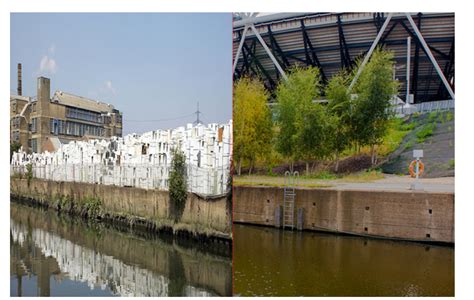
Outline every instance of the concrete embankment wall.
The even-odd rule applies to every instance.
[[[175,232],[180,231],[185,231],[191,234],[230,239],[231,235],[231,205],[225,196],[215,199],[203,199],[194,194],[189,194],[185,207],[179,222],[175,223],[173,217],[171,205],[167,191],[147,190],[138,188],[71,182],[63,182],[32,179],[29,185],[26,179],[10,178],[11,196],[35,200],[47,206],[57,208],[59,203],[64,203],[64,199],[68,199],[75,207],[87,207],[87,202],[91,199],[100,199],[100,215],[112,218],[118,218],[131,223],[144,224],[148,227],[158,230],[165,229],[171,229]]]
[[[367,191],[324,189],[306,189],[302,188],[296,190],[295,215],[295,226],[299,220],[301,229],[325,231],[386,238],[418,241],[454,243],[454,193],[402,192]],[[233,192],[233,222],[273,226],[279,227],[282,223],[283,189],[275,187],[263,187],[235,186]]]

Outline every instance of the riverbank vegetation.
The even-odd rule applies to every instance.
[[[176,148],[172,150],[172,158],[171,169],[169,177],[169,191],[170,203],[173,207],[172,212],[175,222],[178,222],[181,218],[182,214],[184,210],[187,198],[187,194],[186,163],[185,164],[186,158],[183,152],[179,149]]]
[[[316,175],[322,171],[328,173],[340,173],[341,159],[353,159],[356,164],[361,157],[370,157],[368,168],[376,166],[379,154],[385,155],[397,147],[410,127],[405,126],[402,121],[394,119],[390,109],[392,96],[397,94],[399,84],[393,77],[393,68],[394,62],[393,53],[377,48],[359,76],[355,85],[350,89],[350,85],[361,62],[358,62],[354,70],[343,70],[334,76],[324,86],[318,67],[294,67],[288,71],[288,79],[280,81],[274,93],[275,104],[271,111],[267,104],[271,96],[259,79],[243,77],[235,83],[234,92],[234,158],[237,163],[237,174],[241,176],[243,168],[249,175],[257,168],[266,166],[268,175],[273,175],[275,167],[281,166],[285,170],[302,170],[297,166],[304,165],[304,176]]]

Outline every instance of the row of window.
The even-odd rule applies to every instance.
[[[103,121],[100,113],[95,112],[82,109],[70,107],[66,107],[66,114],[67,118],[71,118],[76,119],[83,120],[96,123],[103,123]]]
[[[104,128],[97,126],[68,121],[66,121],[55,119],[50,119],[50,132],[55,135],[65,135],[82,136],[86,135],[95,136],[105,136],[105,132]]]

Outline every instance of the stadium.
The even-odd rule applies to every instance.
[[[233,17],[233,56],[234,80],[247,75],[258,75],[264,82],[267,89],[273,93],[281,77],[285,78],[287,70],[296,64],[302,66],[317,66],[320,70],[323,84],[342,68],[353,69],[358,60],[369,59],[372,49],[379,45],[394,52],[395,60],[394,77],[400,82],[399,95],[399,103],[409,103],[425,107],[442,104],[446,108],[454,108],[454,50],[455,40],[454,36],[455,18],[454,13],[381,13],[362,12],[354,13],[235,13]]]

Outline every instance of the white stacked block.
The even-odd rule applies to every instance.
[[[172,160],[172,149],[179,148],[185,155],[188,168],[188,191],[204,194],[222,194],[226,192],[230,165],[232,142],[232,121],[226,124],[210,124],[206,126],[199,124],[195,126],[191,124],[174,129],[150,131],[141,135],[131,134],[124,137],[114,137],[108,140],[73,141],[60,147],[56,152],[51,153],[47,152],[27,154],[21,150],[13,155],[11,163],[13,172],[24,171],[24,167],[28,164],[32,163],[34,176],[50,180],[87,182],[125,186],[134,186],[144,188],[152,188],[167,189],[170,165]],[[220,129],[223,133],[219,141],[219,133]]]

